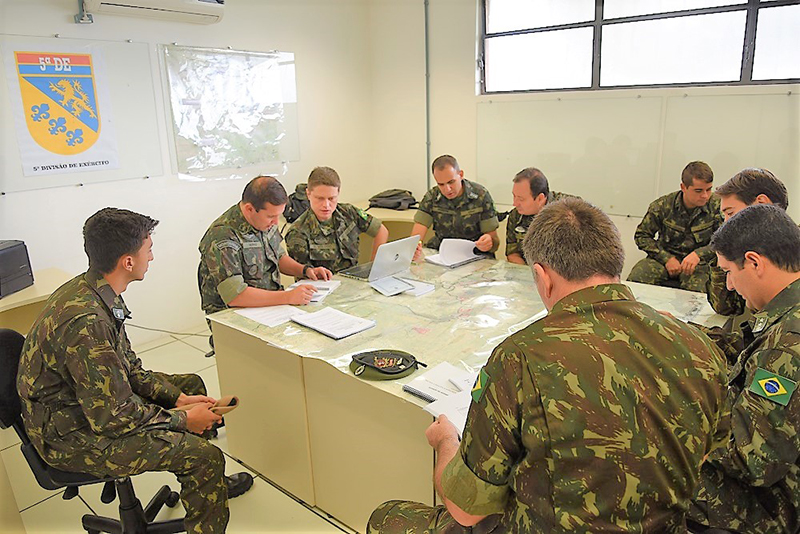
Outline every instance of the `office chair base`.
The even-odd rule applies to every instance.
[[[132,485],[129,479],[125,478],[115,483],[120,502],[119,508],[120,520],[87,514],[83,516],[82,521],[83,528],[90,534],[108,533],[113,534],[171,534],[185,532],[184,519],[177,519],[157,522],[153,521],[163,506],[174,507],[179,502],[179,495],[168,487],[163,485],[143,509],[140,502],[135,496]]]

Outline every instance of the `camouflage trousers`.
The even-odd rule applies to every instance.
[[[701,470],[700,481],[695,499],[691,503],[687,517],[696,523],[743,534],[795,534],[799,527],[796,511],[786,498],[776,498],[776,493],[770,488],[753,487],[731,478],[708,464],[704,464]]]
[[[367,534],[465,534],[469,533],[478,534],[500,533],[500,515],[488,516],[475,527],[464,527],[455,521],[444,506],[431,507],[420,503],[394,500],[382,504],[371,514],[367,528]]]
[[[185,524],[188,533],[201,534],[212,534],[225,532],[229,517],[227,490],[224,478],[225,460],[221,450],[203,438],[190,433],[159,429],[145,430],[115,439],[104,449],[96,448],[93,438],[85,432],[77,431],[69,435],[74,444],[65,444],[74,450],[68,458],[47,458],[47,462],[56,467],[67,470],[83,472],[102,477],[109,476],[119,477],[130,476],[152,471],[168,471],[175,474],[181,486],[180,497],[186,513]],[[206,388],[198,375],[170,375],[155,373],[178,387],[187,395],[206,394]]]
[[[709,277],[709,266],[702,263],[698,265],[692,275],[680,274],[678,278],[670,278],[669,274],[665,266],[653,259],[649,258],[644,258],[635,264],[627,279],[629,281],[661,286],[676,287],[685,290],[706,293],[706,287]]]

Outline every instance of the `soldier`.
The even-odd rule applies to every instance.
[[[89,217],[84,226],[85,250],[89,259],[89,270],[61,286],[52,295],[28,335],[22,351],[17,382],[25,428],[38,452],[49,465],[68,471],[88,473],[98,477],[123,477],[150,471],[171,471],[181,484],[181,500],[186,512],[185,525],[189,533],[224,533],[229,515],[227,500],[250,489],[254,480],[247,472],[224,478],[224,457],[220,450],[198,435],[222,419],[208,409],[216,400],[208,396],[201,378],[196,375],[168,375],[146,371],[131,348],[123,323],[130,315],[122,296],[130,282],[143,279],[153,257],[151,233],[158,221],[127,210],[106,208]],[[195,404],[184,412],[181,406]]]
[[[629,281],[658,285],[669,285],[671,279],[676,281],[680,288],[692,291],[705,292],[708,275],[708,262],[714,258],[708,246],[711,235],[722,224],[722,217],[719,211],[719,199],[711,195],[713,172],[706,163],[697,161],[688,164],[682,172],[680,190],[662,197],[651,203],[642,221],[638,226],[634,236],[638,248],[647,253],[648,257],[637,262],[628,277]]]
[[[717,255],[719,267],[726,271],[728,287],[741,295],[754,314],[750,321],[754,338],[741,354],[729,373],[726,418],[731,428],[730,438],[723,447],[711,453],[702,468],[699,488],[688,517],[702,524],[743,533],[764,534],[795,534],[800,528],[800,470],[797,465],[800,454],[800,399],[796,390],[800,374],[800,230],[783,209],[769,205],[755,205],[746,208],[730,218],[712,237],[711,246]]]
[[[749,168],[743,170],[716,189],[716,193],[720,198],[720,207],[725,220],[729,218],[748,206],[755,204],[774,204],[785,210],[788,208],[788,195],[785,185],[767,169]],[[745,312],[744,300],[735,292],[727,289],[725,272],[712,261],[707,289],[708,301],[716,312],[723,315],[739,315]]]
[[[280,279],[280,273],[300,278],[329,280],[332,275],[328,269],[299,263],[286,254],[277,223],[285,208],[288,198],[284,188],[276,178],[268,176],[258,176],[249,182],[243,192],[241,201],[230,208],[211,224],[199,244],[201,259],[198,269],[198,279],[203,310],[209,314],[231,307],[259,307],[283,304],[304,305],[309,303],[315,289],[309,285],[302,285],[290,291],[284,291]]]
[[[525,261],[522,251],[522,243],[528,228],[533,219],[545,205],[566,198],[575,198],[574,196],[549,190],[548,178],[538,169],[530,167],[519,172],[514,178],[512,191],[514,208],[510,213],[508,217],[506,236],[506,255],[509,262],[525,265]]]
[[[433,507],[393,500],[380,506],[369,519],[368,533],[457,533],[476,532],[516,533],[603,532],[686,533],[685,514],[694,493],[703,457],[712,449],[724,399],[725,361],[712,342],[695,329],[637,302],[629,288],[618,283],[625,256],[617,229],[603,212],[579,199],[568,199],[546,206],[533,220],[522,246],[540,295],[550,314],[501,342],[481,371],[472,392],[472,400],[461,444],[455,428],[442,416],[427,429],[426,436],[436,452],[435,484],[445,506]]]
[[[298,218],[287,233],[286,241],[289,254],[298,261],[318,267],[324,267],[335,273],[358,264],[360,233],[365,233],[373,238],[372,255],[373,260],[378,248],[388,240],[388,231],[380,220],[349,204],[340,204],[338,200],[341,184],[340,178],[335,170],[329,167],[317,167],[310,173],[307,192],[311,207]]]
[[[453,156],[443,155],[435,159],[432,165],[432,170],[437,186],[429,190],[423,198],[415,215],[411,235],[419,235],[423,240],[429,227],[433,226],[434,236],[427,243],[428,247],[438,249],[444,238],[456,238],[474,241],[477,249],[493,256],[499,245],[497,230],[499,224],[491,195],[484,187],[479,184],[463,179],[464,173]],[[420,258],[418,253],[415,259]]]

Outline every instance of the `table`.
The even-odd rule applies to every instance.
[[[417,373],[396,381],[365,382],[351,375],[348,368],[353,353],[380,348],[394,348],[409,351],[431,367],[445,360],[468,370],[478,369],[505,337],[525,327],[544,307],[537,294],[529,267],[493,260],[481,260],[453,270],[426,264],[411,266],[414,277],[437,284],[435,291],[419,298],[406,295],[385,298],[362,282],[348,279],[320,305],[308,306],[308,312],[328,305],[354,315],[376,319],[376,327],[337,342],[293,323],[271,328],[260,325],[228,309],[210,316],[215,342],[219,378],[222,392],[239,396],[243,404],[226,422],[230,453],[301,500],[314,505],[361,532],[373,508],[388,499],[408,499],[434,505],[435,498],[432,480],[433,454],[423,434],[432,417],[421,409],[425,402],[402,391],[402,385],[414,378]],[[638,298],[680,318],[706,323],[719,322],[702,294],[639,284],[629,284]]]
[[[0,327],[13,329],[23,334],[27,333],[43,308],[46,301],[55,290],[74,276],[58,268],[50,268],[34,271],[34,285],[0,299]]]

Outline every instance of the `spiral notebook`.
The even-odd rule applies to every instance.
[[[403,386],[403,390],[429,402],[433,402],[451,395],[458,393],[461,389],[452,381],[461,379],[470,375],[467,371],[459,369],[447,362],[442,362],[409,382]]]

